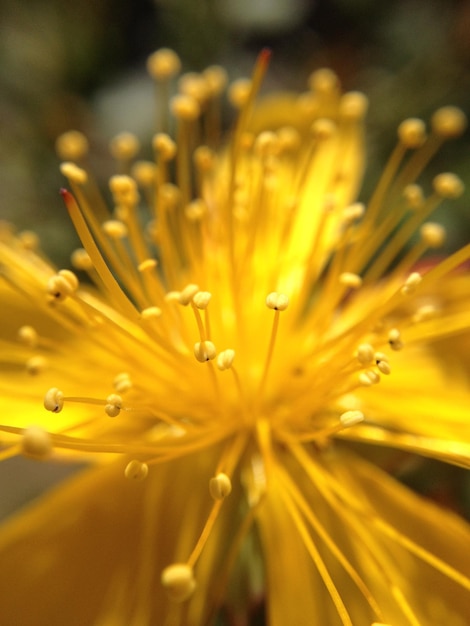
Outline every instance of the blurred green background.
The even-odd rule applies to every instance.
[[[455,104],[470,112],[470,0],[461,0],[263,0],[79,0],[71,3],[60,0],[2,0],[0,14],[0,218],[14,222],[20,228],[34,228],[40,234],[45,250],[61,265],[68,265],[68,253],[76,242],[57,191],[63,183],[54,151],[55,137],[69,128],[81,129],[90,137],[94,151],[105,154],[107,142],[119,130],[131,130],[148,139],[153,132],[153,88],[145,73],[145,57],[160,46],[174,47],[182,57],[184,70],[197,70],[216,62],[226,66],[232,79],[250,73],[258,50],[267,45],[274,51],[265,89],[302,89],[311,70],[326,65],[336,70],[346,89],[362,89],[370,98],[368,145],[370,166],[364,185],[366,197],[394,143],[396,126],[406,116],[420,116],[428,119],[434,109],[443,104]],[[399,469],[404,481],[462,513],[470,499],[468,474],[431,462],[414,464],[410,460]],[[0,475],[3,510],[11,510],[58,476],[46,465],[41,474],[26,461],[19,473],[13,460]],[[470,144],[468,132],[461,140],[447,144],[429,168],[429,177],[441,171],[455,170],[470,187]],[[458,201],[446,207],[443,215],[453,244],[467,242],[470,231],[469,191]],[[15,472],[15,490],[6,490],[11,470]]]

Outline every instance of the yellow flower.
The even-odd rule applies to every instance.
[[[28,626],[162,626],[211,624],[222,610],[245,624],[256,602],[264,602],[270,626],[336,625],[461,626],[467,623],[470,597],[469,529],[462,520],[404,489],[382,470],[354,452],[354,441],[417,453],[469,468],[470,449],[468,363],[459,347],[469,342],[470,278],[460,267],[470,256],[469,245],[439,263],[422,263],[421,258],[444,243],[445,229],[426,219],[440,202],[460,196],[464,186],[453,173],[438,174],[429,193],[415,182],[443,141],[459,135],[466,128],[463,112],[450,106],[435,112],[428,137],[423,121],[411,118],[400,125],[395,149],[367,206],[356,201],[364,164],[363,121],[368,102],[361,93],[341,93],[337,78],[327,69],[313,73],[308,93],[255,100],[270,56],[262,52],[251,81],[237,81],[228,90],[230,101],[239,110],[236,124],[224,148],[213,149],[220,141],[220,102],[227,78],[220,67],[184,76],[170,105],[176,140],[162,131],[153,138],[155,161],[134,161],[139,146],[135,137],[124,132],[110,144],[120,173],[109,180],[114,209],[108,210],[86,166],[87,141],[80,133],[66,133],[57,143],[70,189],[61,193],[83,247],[72,253],[73,270],[55,268],[38,248],[35,234],[2,227],[0,244],[2,377],[0,383],[2,458],[22,455],[40,460],[87,461],[91,466],[5,523],[0,534],[0,602],[2,624]],[[163,49],[149,58],[149,71],[159,84],[161,106],[180,62],[174,53]],[[165,129],[172,122],[160,105],[159,122]]]

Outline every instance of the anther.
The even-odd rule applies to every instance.
[[[426,321],[435,318],[438,314],[438,308],[434,305],[429,304],[420,306],[413,316],[411,320],[415,323]]]
[[[270,309],[278,311],[282,311],[286,310],[289,304],[289,298],[284,294],[275,292],[271,292],[266,298],[266,306]]]
[[[46,358],[40,355],[37,355],[30,358],[26,361],[26,369],[27,373],[33,376],[37,375],[42,372],[47,368],[48,362]]]
[[[62,410],[64,402],[64,395],[62,391],[55,387],[51,388],[46,392],[43,403],[46,410],[56,413],[58,413]]]
[[[154,306],[143,309],[141,312],[142,319],[146,320],[157,319],[162,315],[162,311],[159,307],[155,306]]]
[[[432,117],[431,121],[433,130],[436,135],[445,139],[449,139],[458,137],[465,131],[467,124],[467,118],[461,109],[453,106],[446,106],[437,110]]]
[[[137,460],[131,460],[127,465],[124,472],[125,476],[128,480],[141,481],[147,477],[148,473],[148,464],[144,463]]]
[[[138,139],[133,133],[125,132],[121,132],[111,139],[109,146],[111,156],[117,160],[121,160],[128,161],[134,158],[140,149],[140,144]]]
[[[399,330],[395,328],[394,328],[389,331],[388,338],[388,342],[392,350],[398,351],[402,349],[404,344],[403,343],[401,338],[401,334]]]
[[[358,202],[344,208],[343,213],[343,220],[345,225],[348,225],[361,218],[362,218],[365,212],[365,207],[363,203]]]
[[[31,348],[36,348],[38,341],[38,334],[36,330],[31,326],[26,325],[19,328],[17,335],[19,341],[25,345]]]
[[[398,136],[401,143],[408,149],[416,149],[422,146],[426,139],[426,128],[424,123],[422,120],[415,118],[410,118],[402,121],[398,128]]]
[[[59,158],[65,161],[76,161],[82,159],[88,152],[89,146],[88,141],[84,134],[78,131],[73,130],[61,134],[56,140],[55,146],[56,152]]]
[[[57,274],[49,278],[47,285],[47,293],[58,301],[63,301],[77,290],[79,283],[75,274],[69,270],[60,270]]]
[[[206,362],[214,359],[217,353],[215,345],[210,341],[206,340],[201,342],[196,342],[194,346],[194,354],[196,359],[200,362]]]
[[[156,177],[157,168],[155,164],[149,161],[140,160],[135,163],[132,167],[131,173],[133,177],[141,187],[150,187],[155,183]]]
[[[209,86],[204,76],[195,72],[188,72],[180,77],[178,81],[178,87],[181,94],[187,95],[193,98],[202,106],[208,99],[210,95]]]
[[[401,293],[404,295],[408,295],[414,292],[419,284],[421,283],[422,277],[420,273],[416,272],[412,272],[407,278],[404,284],[401,289]]]
[[[185,215],[189,221],[193,222],[197,222],[203,219],[207,212],[207,206],[204,200],[199,198],[190,202],[185,208]]]
[[[214,166],[215,160],[215,155],[213,151],[207,146],[198,146],[194,152],[193,158],[195,163],[196,168],[201,172],[208,172],[212,170]]]
[[[177,54],[173,50],[166,48],[161,48],[150,55],[147,60],[147,70],[151,77],[159,81],[164,81],[169,79],[178,74],[181,68],[181,62]]]
[[[134,205],[138,202],[139,196],[137,189],[137,185],[135,180],[129,176],[125,175],[113,175],[109,181],[109,186],[116,204],[121,203],[128,205]]]
[[[199,291],[194,294],[192,301],[197,308],[203,310],[207,308],[212,297],[212,294],[209,292],[203,291]]]
[[[340,420],[341,424],[345,427],[350,427],[356,425],[364,420],[364,416],[362,412],[357,410],[351,410],[345,412],[340,416]]]
[[[428,247],[433,248],[440,248],[444,244],[446,237],[446,231],[444,227],[440,224],[431,222],[427,222],[422,225],[420,229],[420,234],[423,241]]]
[[[203,75],[207,83],[209,90],[210,96],[215,97],[221,94],[225,88],[227,84],[227,72],[222,66],[214,65],[210,66],[203,71]]]
[[[170,136],[165,133],[159,133],[153,136],[152,143],[153,148],[164,161],[169,161],[173,159],[176,154],[177,148],[176,144]]]
[[[115,394],[111,394],[106,398],[105,413],[110,417],[114,417],[118,416],[122,408],[122,396]]]
[[[144,273],[153,270],[157,266],[158,262],[154,259],[148,258],[150,259],[146,259],[140,263],[137,267],[137,268],[140,273]]]
[[[84,185],[87,181],[88,177],[86,172],[84,170],[73,163],[68,161],[60,164],[60,172],[67,178],[72,182],[80,185]]]
[[[224,371],[228,369],[232,366],[235,356],[235,351],[232,349],[226,349],[218,354],[216,362],[217,366],[220,371]]]
[[[189,305],[193,298],[196,293],[199,292],[199,286],[195,284],[189,284],[179,292],[178,301],[181,305],[185,306]]]
[[[374,356],[377,368],[378,368],[381,373],[385,375],[389,375],[391,372],[391,368],[386,355],[382,353],[378,352],[374,354]]]
[[[39,248],[40,242],[38,235],[33,231],[29,230],[25,230],[18,234],[18,239],[24,249],[34,251]]]
[[[196,583],[192,568],[185,563],[175,563],[165,568],[162,573],[161,578],[162,585],[165,588],[170,599],[176,602],[182,602],[188,599],[193,593],[196,587]]]
[[[78,248],[72,252],[71,257],[71,263],[74,268],[78,270],[87,271],[91,270],[93,267],[93,263],[87,251],[83,248]]]
[[[286,126],[280,128],[277,132],[277,137],[278,139],[280,152],[294,152],[298,150],[301,144],[301,138],[299,133],[297,129],[292,126]]]
[[[343,285],[349,287],[353,289],[359,289],[362,285],[362,278],[358,275],[353,273],[345,272],[339,275],[339,282]]]
[[[199,104],[196,99],[190,96],[181,94],[173,97],[170,102],[170,107],[173,114],[176,118],[186,121],[194,121],[199,117],[201,112]]]
[[[228,89],[228,98],[231,105],[237,109],[242,109],[248,100],[250,93],[252,85],[252,80],[245,78],[240,78],[231,83]]]
[[[380,375],[376,372],[372,370],[368,370],[364,372],[362,372],[359,376],[359,380],[363,386],[370,386],[376,384],[380,382]]]
[[[363,119],[367,112],[369,101],[366,95],[357,91],[353,91],[344,94],[340,99],[339,108],[339,117],[344,120],[349,121],[359,121]]]
[[[257,136],[255,140],[254,149],[255,155],[261,158],[265,158],[269,156],[276,155],[279,151],[279,141],[277,136],[274,132],[270,131],[264,131]]]
[[[336,127],[335,123],[331,120],[324,118],[319,118],[313,122],[311,128],[311,132],[313,137],[318,140],[326,140],[332,137],[336,131]]]
[[[339,80],[335,72],[328,68],[321,68],[311,73],[309,77],[308,82],[310,89],[313,91],[321,93],[329,93],[333,92],[339,88]]]
[[[356,355],[358,360],[362,365],[366,365],[372,363],[374,358],[374,350],[371,344],[365,343],[358,346]]]
[[[441,198],[456,199],[462,195],[464,190],[464,185],[458,176],[452,173],[442,173],[435,177],[433,181],[433,185],[436,192]]]
[[[209,489],[211,497],[215,500],[222,500],[230,494],[232,490],[232,484],[230,479],[225,473],[221,472],[214,477],[210,479],[209,485]]]
[[[122,239],[127,236],[127,229],[126,225],[122,222],[118,220],[106,220],[102,225],[102,229],[105,234],[112,239],[117,240]]]
[[[113,386],[116,391],[120,394],[125,392],[132,388],[132,382],[129,373],[125,372],[121,372],[114,378],[113,382]]]
[[[424,203],[424,195],[422,189],[419,185],[415,184],[409,184],[404,188],[403,192],[403,196],[407,205],[409,209],[418,210],[422,208]]]
[[[36,459],[43,459],[49,457],[53,448],[51,438],[48,432],[39,426],[31,426],[24,430],[21,443],[21,449],[23,454],[28,457]]]

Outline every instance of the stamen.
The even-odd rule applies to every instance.
[[[446,106],[437,110],[433,115],[431,120],[433,131],[436,135],[444,139],[458,138],[465,130],[467,125],[467,120],[463,111],[456,107],[452,106]]]
[[[128,372],[122,372],[117,375],[114,379],[113,386],[119,394],[123,393],[131,389],[133,385],[130,376]]]
[[[69,162],[63,162],[59,168],[61,173],[72,183],[79,185],[83,185],[87,182],[88,178],[87,173],[82,169],[77,166],[73,163]]]
[[[351,410],[347,411],[340,415],[340,422],[343,427],[348,427],[348,428],[364,421],[364,416],[362,412],[357,410]]]
[[[126,132],[122,132],[117,135],[110,141],[109,148],[111,154],[118,164],[118,169],[124,173],[128,171],[131,162],[140,150],[140,143],[136,136],[132,133]]]
[[[402,144],[408,149],[416,149],[422,146],[426,139],[425,123],[421,120],[416,118],[410,118],[403,121],[398,128],[398,136]]]
[[[23,431],[23,436],[21,442],[21,451],[26,456],[38,460],[47,458],[51,455],[53,447],[51,438],[48,432],[42,428],[37,426],[31,426]]]
[[[206,341],[197,342],[194,346],[194,355],[196,359],[200,362],[205,362],[213,360],[215,358],[217,353],[215,345],[210,341],[206,340]]]
[[[105,413],[110,417],[114,417],[118,416],[122,408],[122,396],[115,394],[111,394],[106,398]]]
[[[181,68],[181,62],[177,54],[173,50],[166,48],[161,48],[149,56],[147,60],[147,69],[150,75],[156,80],[161,81],[165,81],[178,74]]]
[[[340,274],[339,279],[340,284],[349,287],[353,289],[359,289],[362,285],[362,278],[358,275],[353,273],[347,272],[343,272],[345,273]]]
[[[374,356],[374,350],[371,344],[360,344],[357,349],[357,358],[359,362],[363,365],[367,365],[373,362]]]
[[[220,352],[217,356],[216,362],[217,366],[220,371],[224,371],[232,367],[233,362],[235,357],[235,351],[231,349],[227,349]]]
[[[374,356],[377,367],[381,373],[385,375],[389,375],[391,372],[391,368],[386,355],[382,353],[378,352],[374,354]]]
[[[192,567],[185,563],[175,563],[165,568],[162,573],[161,577],[161,581],[168,594],[169,598],[175,602],[183,602],[188,599],[194,592],[196,588],[196,581],[195,581]]]
[[[48,362],[46,358],[42,356],[38,355],[34,356],[27,360],[26,365],[26,369],[29,375],[35,376],[44,371],[48,367]]]
[[[74,293],[78,289],[79,283],[75,274],[69,270],[60,270],[57,274],[53,276],[48,280],[47,287],[47,292],[51,297],[57,301],[62,301]]]
[[[378,373],[372,370],[368,370],[363,372],[359,375],[359,382],[364,386],[369,386],[380,383],[380,377]]]
[[[88,140],[84,134],[78,131],[71,130],[58,136],[55,145],[56,153],[61,160],[68,161],[78,161],[87,155],[89,148]]]
[[[446,231],[444,227],[440,224],[431,222],[427,222],[422,225],[420,229],[420,234],[424,244],[430,248],[436,249],[442,247],[445,241],[446,237]]]
[[[44,406],[46,410],[56,413],[60,412],[62,410],[64,402],[64,395],[62,391],[55,387],[48,390],[45,395],[44,400]]]
[[[209,486],[209,490],[211,495],[213,499],[217,501],[222,500],[230,494],[232,490],[232,484],[230,479],[225,473],[221,472],[214,477],[210,479]]]
[[[26,325],[19,328],[17,335],[20,342],[27,346],[31,348],[35,348],[37,346],[39,338],[37,331],[31,326]]]
[[[404,295],[408,295],[413,293],[421,282],[422,278],[421,274],[417,272],[412,272],[407,278],[405,282],[400,291]]]
[[[403,343],[401,339],[401,334],[399,330],[395,328],[394,328],[389,331],[388,338],[388,342],[390,346],[393,350],[398,351],[402,349],[404,344]]]
[[[124,474],[126,478],[130,480],[138,481],[142,481],[147,477],[149,468],[147,464],[137,460],[133,460],[126,466]]]
[[[463,193],[464,189],[464,185],[458,176],[452,173],[442,173],[435,177],[433,181],[433,185],[436,192],[441,198],[452,199],[458,199]]]

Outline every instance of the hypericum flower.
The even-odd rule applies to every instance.
[[[469,394],[462,348],[469,339],[470,278],[460,267],[470,256],[470,244],[439,263],[423,263],[423,255],[440,247],[446,237],[443,227],[426,219],[439,202],[460,196],[463,183],[452,173],[438,174],[429,193],[415,181],[443,141],[461,134],[466,122],[460,109],[444,107],[433,115],[429,137],[422,121],[410,118],[399,125],[397,145],[367,206],[356,201],[364,163],[363,120],[368,102],[362,93],[341,93],[336,76],[329,69],[315,72],[305,95],[283,95],[255,103],[269,55],[262,52],[251,81],[239,81],[228,88],[229,99],[239,111],[234,130],[220,149],[220,100],[227,79],[221,67],[183,76],[169,106],[176,125],[175,141],[163,130],[152,139],[156,162],[134,161],[139,145],[134,135],[120,134],[110,144],[120,172],[109,181],[114,208],[109,211],[85,167],[87,143],[80,133],[66,133],[57,143],[70,189],[61,193],[83,246],[72,254],[73,270],[56,268],[39,252],[35,235],[2,227],[0,248],[2,377],[0,384],[2,457],[90,461],[91,467],[6,523],[0,535],[0,602],[2,623],[8,626],[132,626],[208,625],[224,610],[234,623],[246,624],[252,603],[264,601],[270,626],[371,626],[465,626],[470,599],[470,531],[462,520],[407,491],[384,472],[353,452],[352,441],[409,451],[470,467]],[[164,95],[180,64],[174,52],[160,50],[149,59],[149,68]],[[162,110],[160,122],[166,130],[171,119]]]

